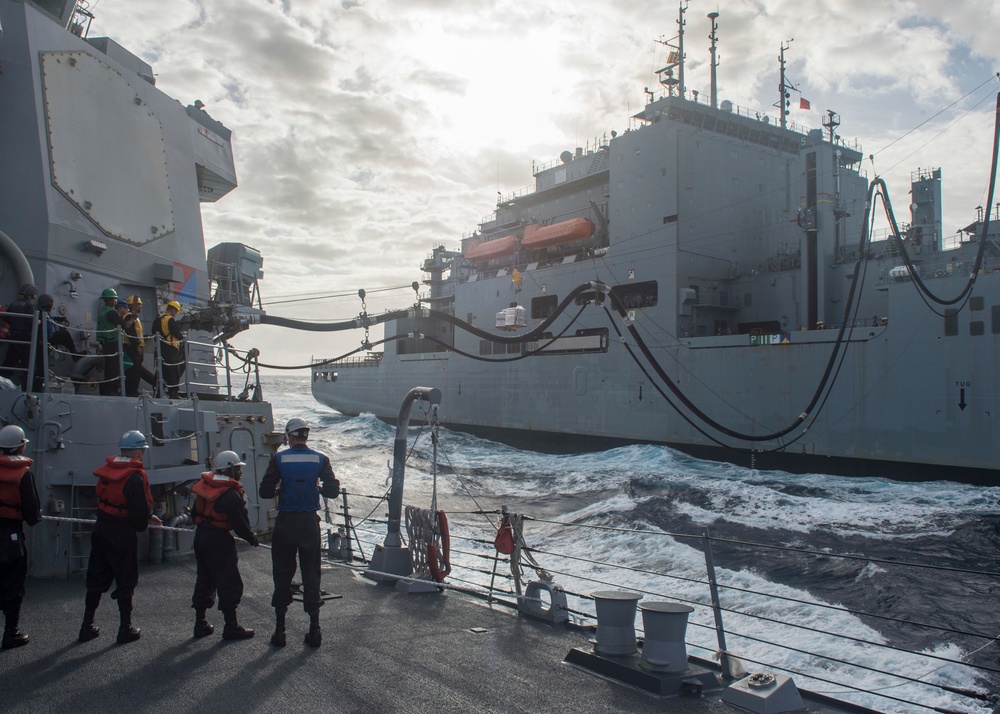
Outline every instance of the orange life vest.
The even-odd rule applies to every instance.
[[[0,455],[0,518],[23,520],[23,512],[20,494],[20,487],[22,478],[29,470],[33,462],[31,458],[15,455]]]
[[[124,486],[133,473],[139,473],[142,477],[145,496],[148,507],[152,510],[153,502],[147,476],[144,470],[142,461],[124,456],[111,456],[106,459],[105,465],[94,471],[93,475],[98,477],[98,481],[95,487],[99,502],[98,509],[116,517],[127,518],[130,513],[128,503],[124,493]]]
[[[242,483],[225,475],[212,472],[206,472],[201,474],[201,478],[191,489],[196,496],[194,521],[199,524],[208,523],[228,531],[233,527],[228,516],[224,513],[216,510],[215,505],[219,497],[230,490],[236,490],[245,504],[245,495]]]

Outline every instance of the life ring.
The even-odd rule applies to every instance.
[[[435,581],[442,582],[451,571],[450,558],[450,538],[447,517],[443,510],[438,510],[436,514],[438,530],[441,542],[441,552],[439,553],[434,537],[427,543],[427,560],[430,573]]]

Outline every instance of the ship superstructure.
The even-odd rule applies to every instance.
[[[156,87],[152,67],[111,39],[87,37],[91,15],[83,3],[67,0],[1,0],[0,5],[0,155],[4,156],[0,176],[0,301],[9,306],[27,283],[53,298],[51,313],[23,317],[33,325],[30,340],[3,340],[3,354],[21,348],[31,355],[18,366],[6,361],[7,391],[0,391],[0,418],[24,428],[46,516],[89,521],[94,515],[93,470],[118,451],[118,439],[126,430],[139,429],[151,439],[147,463],[157,513],[170,525],[189,523],[187,489],[218,450],[233,449],[247,462],[244,479],[252,492],[277,444],[269,403],[263,401],[254,369],[227,357],[224,338],[240,330],[253,308],[263,260],[257,250],[236,244],[223,244],[206,253],[200,213],[201,203],[217,201],[237,186],[230,130],[207,114],[200,101],[185,106]],[[166,301],[175,301],[182,306],[186,363],[179,399],[167,399],[157,365],[161,353],[156,339],[145,340],[145,379],[138,397],[102,395],[101,385],[124,366],[105,374],[106,356],[97,353],[99,296],[107,290],[142,299],[144,332],[149,337]],[[46,520],[31,539],[31,573],[38,575],[62,574],[85,568],[89,526],[74,521]],[[177,535],[154,532],[147,547],[152,557],[177,546]],[[50,341],[52,328],[68,333],[76,349],[58,348]],[[266,525],[268,505],[252,503],[251,521]]]
[[[957,248],[944,250],[941,229],[941,170],[919,169],[912,174],[909,222],[884,235],[869,235],[867,219],[882,199],[862,171],[862,147],[839,136],[840,116],[828,111],[821,128],[804,130],[785,121],[788,82],[781,76],[780,121],[714,98],[709,103],[683,88],[683,51],[659,72],[666,93],[648,93],[634,129],[564,153],[556,163],[536,167],[534,189],[500,199],[494,214],[454,252],[439,246],[423,265],[428,290],[410,316],[388,321],[384,351],[337,362],[318,360],[312,371],[316,399],[346,414],[369,412],[392,420],[395,405],[414,384],[442,389],[442,420],[451,426],[510,442],[559,451],[625,442],[664,443],[703,456],[790,470],[997,482],[997,336],[1000,332],[1000,262],[988,220],[969,226]],[[535,340],[511,342],[518,307],[524,309],[524,333],[562,312]],[[960,295],[974,273],[976,281],[968,298],[951,304],[925,304],[916,283],[941,296]]]

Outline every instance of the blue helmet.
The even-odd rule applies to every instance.
[[[127,450],[144,449],[148,448],[148,444],[146,438],[142,432],[136,430],[132,430],[125,433],[121,438],[119,445],[120,450]]]

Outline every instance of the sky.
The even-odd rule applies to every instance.
[[[505,195],[532,186],[532,167],[631,128],[630,119],[645,103],[644,88],[659,89],[654,71],[667,63],[664,44],[677,35],[678,3],[629,0],[93,0],[90,36],[109,36],[153,65],[158,87],[186,105],[201,99],[210,115],[232,129],[239,188],[215,204],[202,205],[206,245],[240,241],[263,252],[263,307],[270,314],[312,321],[347,320],[362,311],[357,291],[364,288],[369,313],[409,306],[415,299],[409,284],[424,277],[418,266],[438,244],[455,250]],[[973,221],[987,194],[1000,54],[1000,5],[984,0],[839,0],[825,3],[794,0],[689,0],[686,15],[686,84],[706,101],[710,95],[709,12],[718,12],[718,96],[746,110],[777,117],[779,50],[786,43],[787,76],[793,85],[789,119],[806,129],[819,128],[828,108],[841,116],[840,135],[863,146],[865,173],[886,179],[900,220],[905,220],[910,173],[920,168],[942,167],[945,237]],[[259,325],[233,340],[238,348],[258,347],[264,364],[301,365],[358,347],[361,333],[303,333]]]

